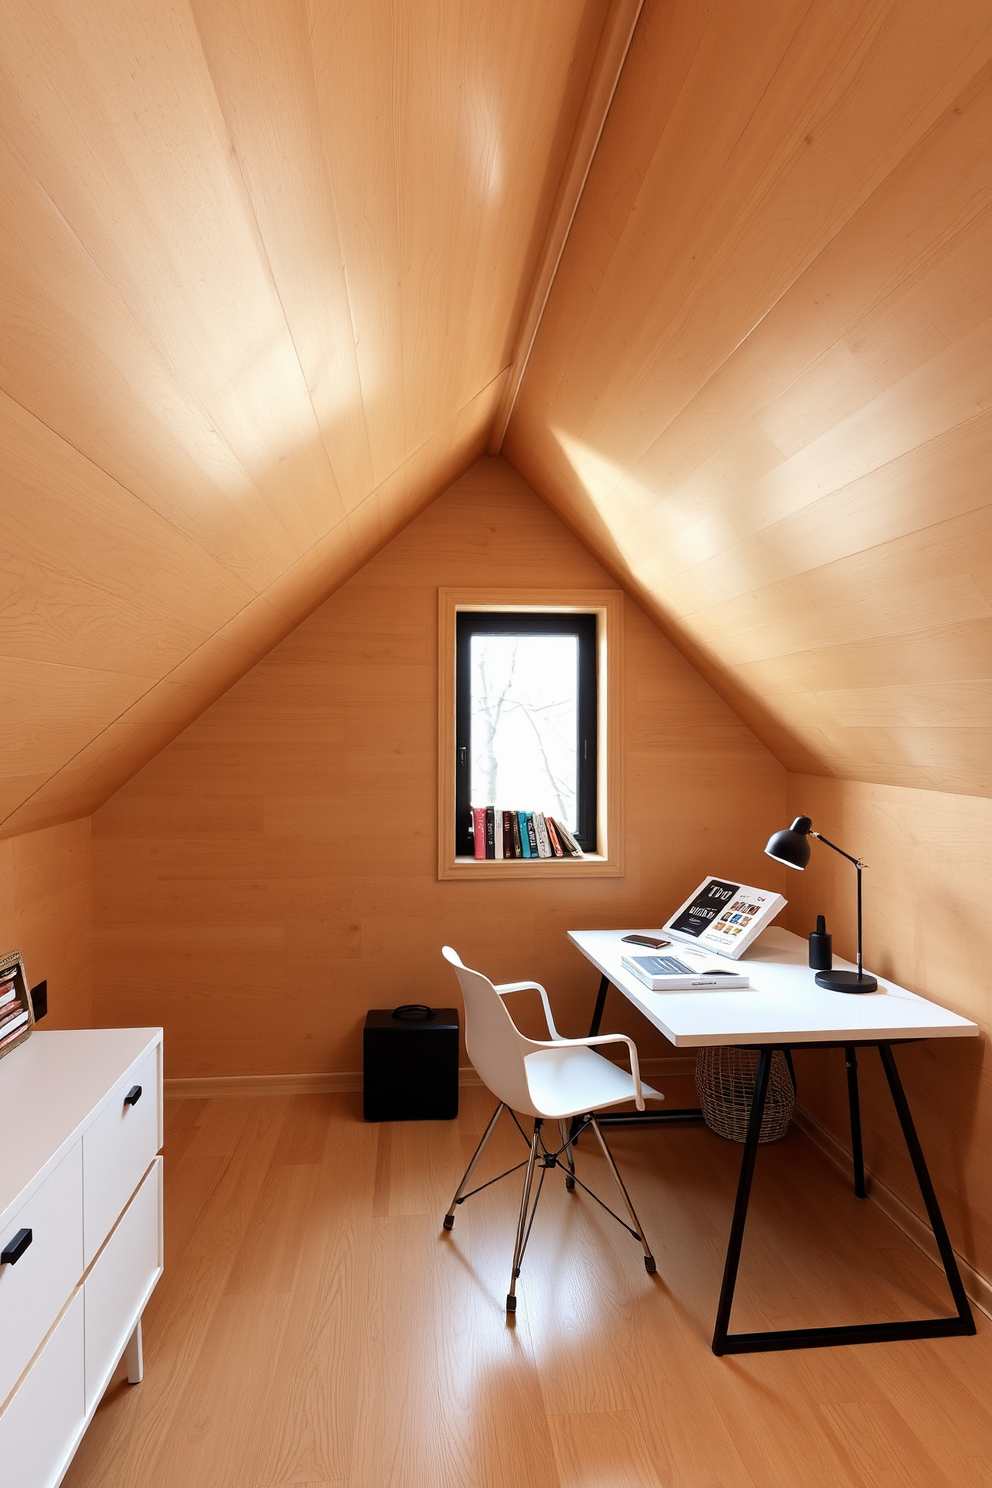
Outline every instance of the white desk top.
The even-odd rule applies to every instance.
[[[790,1044],[978,1036],[978,1025],[879,976],[876,993],[855,995],[834,992],[817,986],[808,963],[807,941],[774,925],[765,930],[736,963],[676,942],[664,952],[700,968],[719,964],[748,973],[751,987],[725,991],[653,992],[621,967],[621,955],[648,954],[648,948],[621,944],[627,930],[568,931],[569,939],[585,957],[677,1047],[772,1043]],[[857,969],[835,957],[835,969]],[[661,929],[637,932],[662,938]]]

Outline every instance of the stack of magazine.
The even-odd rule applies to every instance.
[[[474,840],[474,858],[479,859],[580,858],[584,855],[571,831],[555,818],[539,812],[509,810],[490,806],[472,808]]]
[[[0,974],[0,1049],[19,1035],[29,1020],[28,1008],[20,1001],[13,977]]]

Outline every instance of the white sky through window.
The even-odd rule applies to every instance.
[[[478,634],[471,636],[470,670],[471,752],[471,803],[475,806],[495,805],[505,809],[539,811],[550,814],[574,831],[577,824],[578,640],[574,635],[532,635]]]

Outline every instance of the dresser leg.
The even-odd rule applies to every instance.
[[[129,1384],[135,1385],[141,1382],[143,1378],[143,1359],[141,1319],[139,1318],[125,1348],[125,1359]]]

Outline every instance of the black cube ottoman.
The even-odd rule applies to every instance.
[[[452,1008],[432,1009],[433,1017],[416,1022],[395,1018],[391,1010],[369,1010],[364,1027],[363,1115],[366,1121],[437,1120],[452,1119],[458,1115],[458,1071],[459,1037],[458,1009]]]

